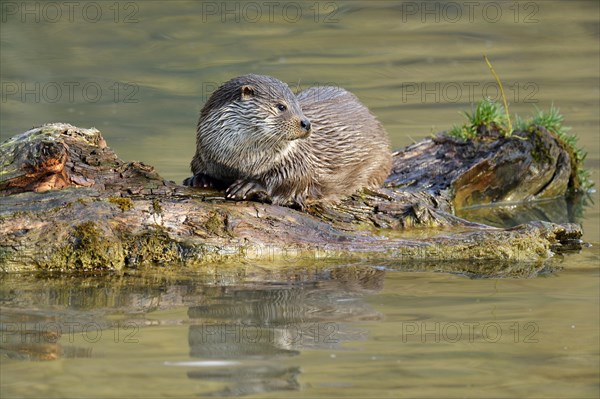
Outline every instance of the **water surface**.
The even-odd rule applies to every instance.
[[[567,270],[535,279],[476,280],[442,273],[404,273],[370,265],[332,265],[321,269],[309,268],[273,272],[261,267],[247,268],[246,274],[215,273],[135,273],[71,278],[59,275],[4,275],[0,298],[2,306],[2,397],[131,397],[194,396],[327,397],[598,397],[598,269],[583,265],[599,261],[596,248],[583,256],[585,263],[570,255],[563,264]]]

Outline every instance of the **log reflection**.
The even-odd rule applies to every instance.
[[[189,307],[188,315],[194,324],[190,326],[188,338],[191,357],[204,360],[236,359],[240,364],[216,369],[204,369],[188,372],[188,378],[215,381],[228,381],[230,385],[221,391],[210,393],[219,396],[235,396],[274,391],[297,390],[300,386],[297,377],[301,372],[292,359],[304,349],[317,349],[338,348],[344,341],[366,339],[365,334],[348,323],[352,321],[380,319],[381,315],[362,300],[364,294],[374,293],[382,288],[384,272],[373,268],[341,268],[330,271],[329,280],[308,283],[222,287],[220,293],[201,305]]]

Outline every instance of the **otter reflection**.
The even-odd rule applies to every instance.
[[[167,277],[162,273],[143,273],[131,272],[84,276],[45,273],[6,274],[1,277],[0,292],[0,359],[27,361],[54,361],[66,358],[90,358],[90,365],[108,345],[142,342],[151,347],[153,334],[147,335],[153,327],[148,321],[155,318],[147,316],[165,310],[187,310],[190,327],[180,327],[186,318],[178,312],[174,319],[156,317],[156,323],[169,326],[161,337],[169,337],[181,328],[188,328],[189,360],[177,364],[165,353],[164,366],[182,366],[182,375],[195,380],[222,384],[223,389],[200,393],[204,395],[238,395],[299,389],[298,376],[300,372],[296,355],[306,349],[320,350],[339,347],[345,341],[365,339],[367,335],[350,322],[381,319],[381,315],[367,304],[364,298],[382,289],[385,271],[366,266],[336,266],[286,268],[275,271],[257,267],[238,270],[221,270],[201,275],[193,273]],[[127,356],[135,355],[141,346],[121,345]]]
[[[229,386],[221,391],[209,393],[218,396],[235,396],[274,391],[299,389],[297,378],[300,372],[291,359],[305,349],[317,349],[338,348],[343,341],[366,339],[365,333],[348,324],[353,321],[381,319],[381,315],[362,300],[363,295],[376,292],[382,288],[384,272],[373,268],[339,268],[330,271],[328,280],[309,283],[248,285],[223,287],[201,305],[190,307],[188,313],[191,323],[188,336],[191,358],[203,359],[197,365],[208,360],[237,360],[236,364],[215,368],[202,368],[187,373],[189,378],[204,380],[230,382]]]

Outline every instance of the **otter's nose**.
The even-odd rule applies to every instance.
[[[311,130],[311,122],[307,119],[302,119],[300,123],[301,127],[308,132],[312,131]]]

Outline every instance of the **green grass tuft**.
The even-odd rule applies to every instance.
[[[525,132],[542,127],[558,136],[571,156],[572,167],[577,177],[573,188],[577,191],[587,191],[595,184],[591,181],[589,172],[582,167],[587,153],[577,146],[577,136],[569,134],[570,128],[563,125],[564,118],[560,113],[559,109],[552,105],[549,111],[542,111],[537,109],[532,118],[524,119],[515,114],[515,131]],[[462,125],[455,125],[447,132],[450,136],[464,140],[474,140],[488,132],[496,130],[501,137],[512,137],[508,124],[508,120],[502,105],[489,99],[485,99],[479,102],[472,113],[464,112],[467,122]]]
[[[577,175],[579,186],[574,188],[583,191],[587,191],[595,185],[591,180],[589,171],[583,168],[583,164],[587,154],[585,151],[578,146],[578,137],[573,134],[569,134],[570,128],[563,126],[564,117],[560,114],[560,110],[552,105],[549,111],[546,112],[536,109],[536,113],[529,124],[535,126],[542,126],[559,137],[561,141],[565,144],[572,158],[572,165]]]
[[[486,99],[479,102],[472,113],[464,112],[467,122],[461,126],[455,126],[448,132],[451,136],[462,139],[474,139],[484,127],[486,131],[493,130],[498,130],[502,136],[508,136],[507,120],[503,106],[489,99]]]

